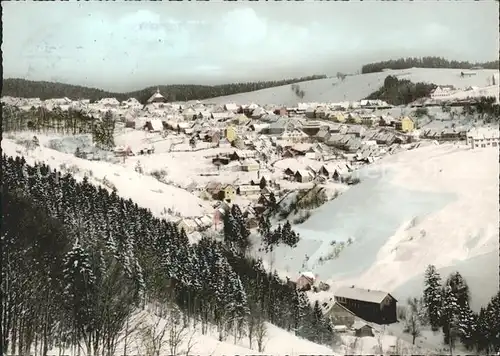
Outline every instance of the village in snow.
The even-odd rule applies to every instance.
[[[262,6],[254,1],[177,1],[167,4],[132,1],[2,1],[2,199],[0,266],[0,343],[3,356],[216,356],[469,355],[500,356],[499,196],[500,158],[500,64],[498,58],[498,3],[493,1],[363,1],[313,1],[270,3]]]
[[[469,108],[475,106],[474,96],[496,95],[491,89],[465,88],[459,90],[439,85],[428,98],[406,106],[394,106],[380,100],[329,102],[302,102],[289,106],[221,99],[186,102],[168,102],[158,88],[144,105],[134,98],[120,102],[114,98],[104,98],[99,101],[2,97],[4,116],[3,154],[23,157],[30,164],[43,162],[50,167],[114,192],[151,211],[153,215],[172,223],[194,243],[207,236],[219,240],[224,233],[224,217],[237,205],[253,242],[249,254],[262,260],[264,265],[310,298],[333,323],[333,331],[342,338],[333,349],[303,339],[268,323],[266,348],[259,343],[259,352],[279,354],[284,337],[293,340],[293,354],[350,353],[416,352],[430,354],[450,351],[449,345],[443,344],[442,335],[434,330],[416,327],[398,304],[417,308],[418,302],[408,305],[408,301],[422,294],[425,268],[435,264],[445,276],[460,269],[474,295],[471,306],[476,310],[488,303],[498,283],[494,268],[498,261],[497,194],[499,133],[497,120]],[[231,343],[219,335],[210,337],[203,331],[197,338],[213,355],[250,352],[253,344]],[[292,245],[283,244],[270,249],[262,247],[259,235],[268,223],[267,228],[291,226],[298,236]],[[99,122],[112,122],[109,145],[97,140],[95,133],[85,132],[84,127],[93,123],[69,119],[75,112]],[[197,353],[204,354],[199,341]],[[473,209],[485,209],[477,215]]]

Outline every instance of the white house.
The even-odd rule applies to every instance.
[[[452,95],[455,91],[453,87],[451,86],[438,86],[437,88],[432,91],[430,95],[431,97],[431,99],[441,99],[448,96]]]
[[[489,128],[483,127],[478,128],[474,128],[468,131],[466,137],[466,142],[472,149],[476,148],[495,147],[499,146],[499,133],[498,129]]]

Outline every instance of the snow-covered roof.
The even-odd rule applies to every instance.
[[[478,139],[494,138],[498,139],[500,134],[499,133],[498,129],[494,129],[483,127],[479,127],[481,128],[474,128],[470,130],[467,134],[467,137]]]
[[[229,111],[233,111],[238,109],[238,106],[234,103],[228,103],[224,105],[225,109]]]
[[[353,329],[359,329],[365,326],[367,326],[371,328],[373,328],[365,322],[358,320],[356,320],[353,324]]]
[[[152,129],[155,131],[159,131],[163,130],[163,125],[161,120],[159,119],[151,119],[150,121]]]
[[[244,192],[259,191],[260,191],[260,186],[256,185],[243,185],[239,186],[240,191]]]
[[[306,271],[305,271],[301,273],[301,276],[305,276],[303,277],[309,278],[313,280],[315,280],[315,276],[312,272]]]
[[[376,290],[364,289],[353,287],[339,287],[335,293],[335,297],[342,297],[348,299],[370,302],[375,303],[380,303],[389,293],[381,291]]]
[[[156,100],[160,99],[165,100],[164,96],[159,92],[159,87],[156,92],[148,99],[148,103],[150,103],[154,101],[155,100]]]

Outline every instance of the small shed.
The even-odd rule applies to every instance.
[[[371,326],[361,321],[355,321],[352,327],[355,333],[356,338],[357,337],[372,337],[374,336],[373,329]]]

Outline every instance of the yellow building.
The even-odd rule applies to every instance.
[[[400,131],[405,132],[411,132],[415,129],[415,125],[413,120],[409,117],[408,116],[404,116],[395,122],[395,128]]]
[[[235,127],[233,126],[228,126],[225,131],[225,136],[228,141],[229,142],[231,143],[235,141],[238,137],[238,135]]]
[[[334,113],[330,115],[330,119],[336,122],[342,122],[342,123],[346,121],[346,119],[342,113]]]
[[[236,190],[233,185],[228,185],[223,188],[224,200],[230,202],[233,200],[236,194]]]

